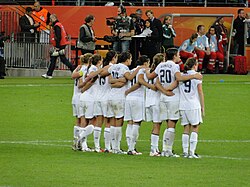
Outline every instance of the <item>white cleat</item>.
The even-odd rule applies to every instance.
[[[88,148],[84,148],[80,151],[85,152],[91,152],[95,151],[91,149],[87,147]]]
[[[46,74],[44,74],[42,75],[40,76],[46,79],[52,79],[53,77]]]
[[[198,159],[202,158],[197,154],[196,153],[189,155],[188,159],[189,158],[193,158]]]
[[[185,152],[182,154],[183,159],[184,158],[188,158],[189,156],[189,154]]]
[[[179,158],[180,156],[172,152],[167,150],[168,151],[162,151],[161,156],[166,157],[170,157]]]
[[[149,156],[153,157],[157,157],[161,156],[161,154],[157,152],[150,152]]]

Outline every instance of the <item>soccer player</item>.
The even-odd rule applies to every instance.
[[[156,67],[155,71],[148,75],[147,74],[148,79],[157,77],[156,84],[157,88],[162,92],[160,99],[160,118],[162,121],[167,120],[167,128],[164,132],[163,139],[163,145],[162,156],[171,157],[179,157],[179,155],[174,154],[172,151],[175,135],[175,130],[176,124],[179,118],[179,89],[173,89],[174,96],[169,96],[165,95],[163,91],[165,87],[170,86],[177,81],[184,81],[195,78],[201,79],[202,75],[198,73],[193,75],[186,76],[182,76],[179,69],[179,65],[177,64],[180,60],[179,51],[175,48],[169,48],[166,52],[167,62],[162,62]]]
[[[80,101],[81,89],[79,86],[79,85],[81,81],[81,77],[85,77],[87,72],[87,69],[89,64],[89,60],[92,56],[92,54],[86,54],[80,56],[80,61],[81,65],[80,65],[73,71],[72,75],[72,79],[74,79],[74,91],[72,99],[73,115],[74,116],[76,117],[76,123],[74,127],[74,140],[72,148],[73,150],[77,150],[78,148],[77,142],[78,138],[80,132],[85,130],[85,120],[84,116],[81,115],[80,108],[79,109]]]
[[[95,78],[90,79],[82,88],[82,92],[83,92],[80,97],[80,108],[82,112],[82,116],[84,116],[87,121],[87,127],[84,128],[87,128],[88,126],[89,131],[84,131],[79,134],[79,138],[78,141],[83,141],[83,143],[86,139],[86,137],[92,133],[94,129],[95,120],[94,115],[94,108],[95,94],[92,94],[96,92],[97,88],[97,76],[92,74],[96,74],[96,73],[102,64],[103,59],[102,58],[100,55],[96,54],[90,58],[90,62],[87,73],[87,76],[93,77]],[[82,151],[88,151],[88,148],[83,146],[82,149]]]
[[[124,113],[125,101],[125,92],[127,89],[127,83],[123,86],[119,87],[115,87],[111,84],[110,101],[110,109],[112,113],[112,114],[115,118],[115,122],[111,125],[115,128],[112,128],[111,133],[111,137],[112,149],[114,153],[118,153],[119,154],[123,153],[120,148],[120,143],[122,136],[122,130]],[[111,66],[108,70],[108,71],[111,75],[110,76],[109,82],[111,83],[111,82],[116,79],[123,78],[123,76],[127,80],[131,80],[135,77],[139,70],[139,68],[138,68],[131,74],[128,67],[131,63],[132,59],[132,55],[128,52],[124,52],[120,54],[120,59],[121,63],[115,64]]]
[[[179,106],[181,118],[181,125],[184,126],[184,131],[182,137],[183,157],[194,158],[201,158],[195,152],[198,140],[198,129],[201,122],[202,124],[202,115],[205,116],[204,94],[202,88],[202,81],[195,79],[179,82],[180,98],[180,104]],[[195,58],[189,58],[185,64],[185,72],[184,76],[193,75],[197,72],[198,64]]]
[[[105,124],[104,135],[105,144],[105,148],[104,152],[109,153],[111,150],[111,145],[110,147],[111,142],[110,129],[110,120],[112,121],[113,119],[108,118],[108,110],[109,96],[111,89],[111,87],[109,83],[108,68],[117,63],[117,59],[118,55],[115,51],[109,51],[106,55],[104,61],[102,70],[98,76],[98,87],[96,91],[96,97],[94,105],[94,114],[96,117],[96,125],[94,129],[94,137],[95,151],[98,152],[102,152],[100,148],[100,139],[102,128],[102,124],[104,123]],[[125,80],[124,83],[126,82]]]
[[[136,151],[135,148],[136,142],[139,136],[139,131],[141,123],[144,119],[145,114],[144,109],[144,87],[139,85],[135,85],[138,83],[139,77],[139,75],[143,77],[145,72],[145,68],[149,68],[150,60],[147,56],[143,55],[138,59],[136,64],[141,68],[136,75],[129,83],[130,89],[129,89],[125,92],[126,96],[125,107],[125,113],[124,120],[128,122],[126,132],[126,137],[128,146],[128,150],[127,154],[130,155],[141,155],[142,153]],[[131,72],[135,71],[138,67],[134,68]]]

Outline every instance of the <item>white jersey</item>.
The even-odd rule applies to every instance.
[[[160,101],[160,94],[162,94],[158,91],[159,90],[155,91],[151,89],[146,87],[145,89],[146,91],[144,92],[146,92],[145,96],[146,94],[145,101],[145,107],[148,107],[158,105]],[[156,78],[149,80],[146,75],[145,73],[144,76],[144,80],[150,84],[154,84],[156,83],[156,79],[158,78]]]
[[[111,66],[108,70],[109,73],[111,74],[112,78],[116,79],[123,78],[125,73],[129,72],[129,68],[125,65],[121,63],[117,64],[115,64]],[[125,99],[125,92],[127,89],[127,85],[126,83],[123,87],[119,88],[111,88],[110,95],[110,100],[116,100]]]
[[[191,80],[190,80],[182,82],[179,83],[180,96],[180,100],[179,109],[182,110],[192,110],[199,109],[201,108],[199,94],[198,95],[198,90],[197,88],[198,84],[202,84],[202,82],[201,80],[193,79]],[[183,74],[184,76],[187,75],[191,75],[196,73],[197,72],[193,70],[189,70],[188,72],[187,70],[187,74]]]
[[[82,101],[94,101],[95,99],[95,93],[98,91],[96,91],[98,88],[98,84],[97,79],[90,88],[81,94],[80,99]],[[87,75],[88,75],[92,72],[94,72],[98,70],[98,68],[96,66],[92,65],[91,66],[88,70]]]
[[[130,93],[126,96],[126,100],[140,100],[144,101],[144,94],[145,96],[144,87],[142,86],[140,87],[134,91]],[[139,75],[142,74],[144,75],[145,73],[145,69],[143,68],[144,69],[140,69],[136,75],[132,80],[128,82],[128,88],[132,87],[133,85],[137,83],[139,79]],[[133,68],[135,69],[131,70],[131,74],[132,73],[138,68]]]
[[[155,72],[158,76],[159,80],[163,87],[167,87],[168,86],[176,80],[175,75],[178,72],[180,72],[179,65],[174,63],[172,60],[168,60],[167,62],[163,62],[158,65],[155,70]],[[177,88],[173,90],[174,96],[167,96],[163,94],[161,94],[161,100],[168,101],[179,101],[179,89]]]
[[[79,80],[81,78],[84,80],[86,76],[88,66],[84,65],[83,65],[79,71],[79,74],[81,71],[82,77],[75,79],[74,80],[74,90],[72,100],[72,104],[79,104],[81,92],[81,90],[82,89],[78,88]]]

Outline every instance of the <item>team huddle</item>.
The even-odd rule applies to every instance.
[[[118,55],[115,51],[109,51],[104,59],[99,55],[85,54],[80,57],[81,64],[72,72],[72,77],[75,81],[74,86],[74,92],[72,100],[73,110],[73,114],[77,119],[74,128],[74,139],[73,150],[92,151],[87,144],[87,137],[93,133],[94,139],[94,152],[100,152],[120,154],[137,155],[143,154],[136,150],[136,143],[139,136],[139,130],[143,121],[152,122],[153,126],[151,136],[151,141],[150,156],[180,157],[172,151],[175,135],[175,129],[177,121],[181,118],[181,124],[184,128],[182,137],[183,157],[190,158],[199,158],[199,155],[195,152],[198,140],[198,129],[204,115],[205,115],[204,104],[204,98],[202,88],[202,75],[197,72],[198,64],[196,58],[189,58],[185,64],[185,72],[181,73],[178,63],[180,60],[178,49],[171,48],[166,51],[166,60],[164,54],[159,53],[154,56],[153,61],[150,67],[150,59],[144,55],[140,56],[137,61],[137,67],[131,70],[127,67],[131,65],[132,55],[128,52],[124,52]],[[123,121],[127,121],[126,134],[126,140],[128,149],[125,153],[120,147],[122,136]],[[163,144],[161,153],[158,146],[161,123],[167,121],[167,127],[164,132],[163,137]],[[100,149],[100,138],[103,124],[105,125],[104,134],[105,149]]]

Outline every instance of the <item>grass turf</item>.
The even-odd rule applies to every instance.
[[[0,186],[195,186],[248,186],[250,181],[250,156],[249,116],[250,76],[220,75],[204,75],[203,88],[205,96],[206,116],[200,130],[197,152],[204,157],[198,160],[196,159],[149,157],[151,123],[142,123],[137,149],[144,154],[140,156],[116,155],[112,154],[75,152],[71,150],[71,142],[73,131],[74,118],[72,117],[71,100],[73,89],[73,81],[68,78],[56,78],[49,80],[38,78],[9,78],[0,81],[0,167]],[[177,153],[182,153],[181,142],[182,128],[178,123],[174,148]],[[127,149],[123,131],[122,148]],[[93,140],[92,135],[89,139],[89,145],[93,147]],[[161,133],[166,128],[163,123]],[[103,145],[103,133],[100,144]]]

